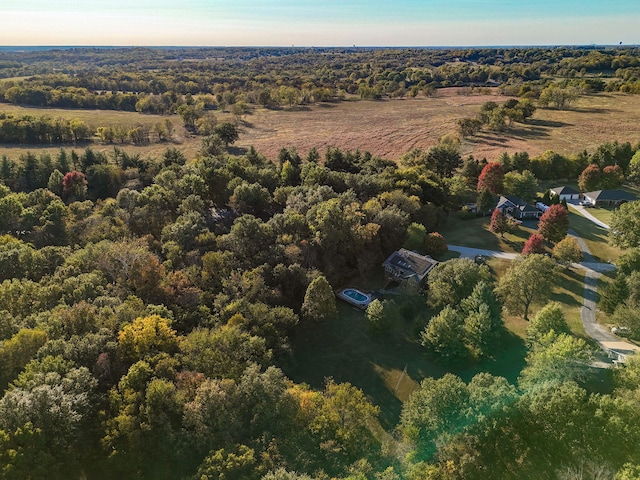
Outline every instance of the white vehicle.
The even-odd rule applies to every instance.
[[[620,326],[615,326],[611,328],[611,332],[619,336],[627,336],[629,333],[629,329],[628,327]]]

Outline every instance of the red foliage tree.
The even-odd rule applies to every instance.
[[[583,170],[578,179],[578,184],[580,189],[585,192],[588,192],[597,190],[599,186],[602,179],[602,173],[599,166],[596,164],[591,164]]]
[[[477,190],[480,191],[484,189],[488,189],[492,193],[497,195],[501,193],[503,189],[503,183],[504,173],[502,164],[498,162],[493,162],[486,165],[482,170],[478,179]]]
[[[531,254],[544,254],[545,252],[544,239],[541,235],[533,233],[525,243],[522,251],[522,255],[525,256]]]
[[[64,177],[62,183],[62,194],[64,199],[83,200],[87,190],[87,182],[84,174],[77,171],[70,171]]]
[[[502,211],[496,208],[493,212],[491,218],[489,227],[490,231],[498,234],[502,237],[504,237],[504,233],[511,231],[511,225],[506,216],[502,212]]]
[[[551,242],[556,243],[564,239],[568,232],[569,226],[569,214],[567,209],[562,205],[558,204],[556,205],[552,205],[541,217],[538,224],[538,233],[547,240]]]
[[[602,172],[602,177],[600,186],[604,189],[613,189],[617,188],[621,186],[624,180],[624,173],[621,167],[617,165],[612,165],[604,168]]]

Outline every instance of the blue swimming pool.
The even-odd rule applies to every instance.
[[[371,295],[354,288],[345,288],[338,293],[338,297],[343,300],[350,304],[362,309],[366,309],[373,299]]]
[[[345,295],[358,302],[363,302],[367,301],[369,297],[361,292],[357,290],[353,289],[346,289],[342,291]]]

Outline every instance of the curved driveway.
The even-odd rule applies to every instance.
[[[591,221],[595,224],[605,229],[609,230],[610,226],[598,219],[589,212],[588,209],[583,206],[573,203],[569,202],[568,205],[571,208],[577,211],[578,213]]]
[[[586,334],[596,342],[607,354],[615,346],[616,350],[638,351],[638,347],[622,340],[596,321],[596,314],[597,282],[602,272],[615,270],[615,265],[607,263],[595,262],[585,242],[573,232],[569,234],[575,237],[583,251],[585,262],[571,264],[572,267],[585,270],[585,280],[583,298],[583,306],[581,310],[581,320]],[[461,257],[474,258],[478,255],[489,257],[508,259],[518,258],[517,254],[465,247],[453,245],[449,245],[449,250],[459,252]]]

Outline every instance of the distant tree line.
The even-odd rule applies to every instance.
[[[47,116],[17,115],[0,113],[0,143],[39,144],[56,144],[75,143],[88,140],[93,134],[92,130],[84,121],[77,119],[70,120],[59,118],[52,118]]]

